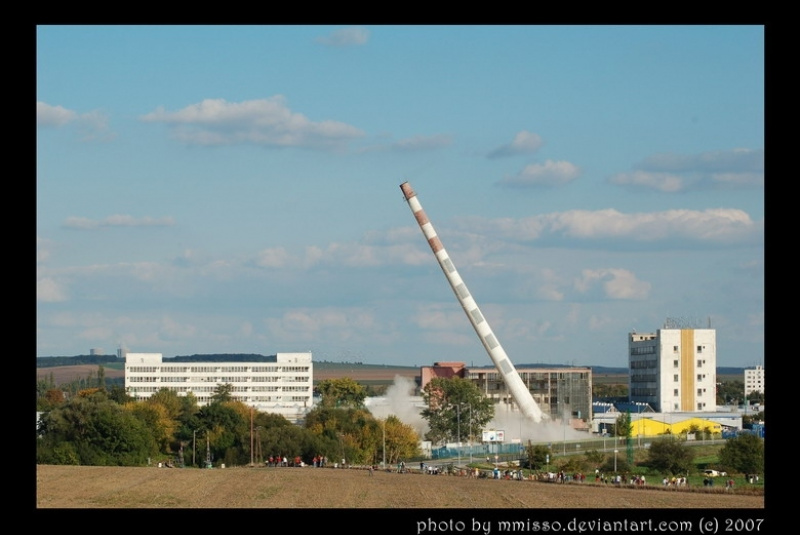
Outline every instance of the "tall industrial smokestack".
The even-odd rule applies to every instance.
[[[400,186],[405,198],[445,275],[456,296],[483,345],[504,381],[510,393],[524,415],[536,422],[541,422],[543,413],[532,397],[529,390],[525,385],[482,314],[443,246],[409,183],[405,182]]]

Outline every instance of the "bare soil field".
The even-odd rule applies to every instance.
[[[85,364],[83,365],[60,366],[41,368],[36,368],[37,379],[48,379],[52,376],[56,385],[59,385],[80,379],[86,379],[91,373],[96,379],[99,365]],[[106,378],[119,378],[124,377],[124,370],[116,370],[104,367],[104,373]]]
[[[619,488],[587,482],[562,484],[531,481],[497,480],[438,475],[404,474],[356,469],[243,467],[220,469],[203,469],[67,466],[39,465],[36,474],[36,508],[299,508],[405,508],[437,509],[442,508],[478,509],[653,509],[757,509],[765,507],[764,496],[704,489],[666,489],[656,486],[645,488]]]

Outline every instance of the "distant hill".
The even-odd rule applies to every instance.
[[[70,357],[65,356],[37,357],[37,368],[46,368],[72,366],[118,364],[124,364],[125,359],[116,357],[116,355],[79,355]],[[275,362],[276,355],[244,354],[195,354],[187,356],[164,357],[163,361],[180,362]],[[330,370],[355,368],[362,369],[419,369],[419,366],[406,366],[390,364],[366,364],[362,362],[334,362],[313,360],[315,370],[331,369]]]
[[[124,358],[119,358],[115,355],[80,355],[69,357],[65,356],[37,357],[37,368],[45,368],[61,366],[124,364]],[[275,362],[275,355],[245,354],[195,354],[186,356],[164,357],[164,361],[181,362]],[[371,370],[386,369],[419,369],[419,366],[407,366],[392,364],[372,364],[360,362],[338,362],[313,360],[315,370],[327,370],[331,371],[353,369]],[[614,367],[577,365],[590,368],[595,375],[626,375],[630,372],[627,367]],[[743,376],[745,368],[733,367],[717,367],[717,376]],[[531,364],[516,364],[515,368],[570,368],[570,365],[562,364],[535,363]],[[479,368],[494,369],[493,365],[470,367]]]
[[[37,368],[46,368],[63,366],[94,365],[113,363],[124,363],[124,359],[119,358],[115,355],[80,355],[71,357],[65,356],[37,357]]]
[[[575,365],[542,363],[525,363],[514,365],[516,369],[534,368],[562,368],[583,367],[590,368],[593,374],[621,375],[627,375],[629,371],[627,367],[615,367],[583,365],[579,364]],[[480,368],[493,369],[494,365],[485,365],[487,366],[471,367],[472,368]]]

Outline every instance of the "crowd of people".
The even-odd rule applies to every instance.
[[[452,475],[472,478],[491,479],[543,481],[558,483],[586,483],[586,474],[578,472],[570,474],[563,471],[553,472],[538,472],[530,471],[526,474],[521,468],[510,468],[502,469],[495,464],[494,469],[460,468],[449,465],[442,466],[433,464],[428,464],[423,461],[419,463],[419,474],[430,475]],[[610,476],[598,470],[595,470],[594,483],[606,485],[644,487],[647,483],[645,475],[627,475],[615,474]],[[298,456],[293,459],[280,455],[272,455],[264,464],[270,467],[309,466]],[[687,477],[665,476],[662,480],[662,486],[675,488],[688,487]],[[378,465],[353,466],[347,464],[345,458],[333,464],[333,468],[363,468],[368,470],[370,475],[379,469]],[[404,474],[418,471],[407,468],[405,461],[400,460],[394,468],[386,467],[383,471]],[[312,463],[313,467],[330,467],[327,457],[319,455],[313,458]],[[735,483],[731,477],[725,480],[725,491],[733,490]],[[703,480],[703,486],[713,487],[715,482],[711,476]],[[748,475],[746,481],[753,483],[758,480],[758,476]]]
[[[268,467],[303,467],[308,466],[299,455],[292,458],[288,458],[284,455],[272,455],[263,463]],[[327,457],[321,456],[315,456],[313,459],[313,467],[324,467],[327,463]]]

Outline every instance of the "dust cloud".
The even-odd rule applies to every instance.
[[[367,407],[374,416],[379,419],[384,419],[392,415],[396,416],[402,422],[410,426],[422,437],[429,431],[427,421],[423,419],[420,413],[425,407],[421,396],[414,396],[416,385],[412,379],[397,375],[394,379],[393,384],[387,388],[386,395],[382,397],[367,398],[366,403]]]
[[[504,430],[505,443],[557,443],[563,441],[588,438],[586,432],[578,431],[567,425],[562,425],[562,421],[544,419],[540,422],[535,422],[518,411],[506,410],[504,405],[496,405],[494,419],[486,425],[487,430]],[[429,428],[426,420],[422,419],[421,412],[425,407],[422,397],[414,395],[416,386],[412,379],[401,376],[396,376],[392,385],[388,387],[385,396],[367,398],[365,402],[368,409],[377,419],[384,419],[392,415],[411,427],[422,437],[428,432]]]

